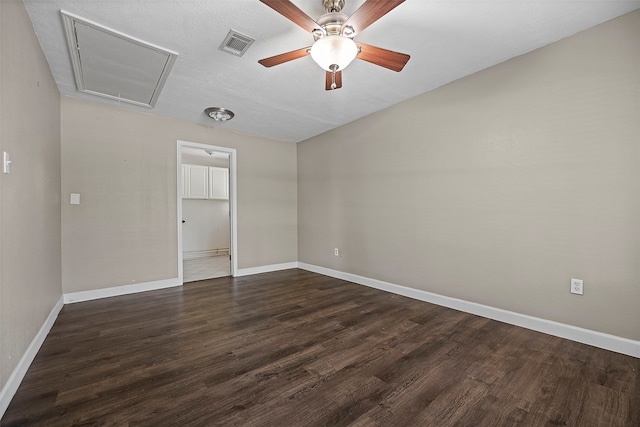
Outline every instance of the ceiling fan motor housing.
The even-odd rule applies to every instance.
[[[330,12],[320,17],[316,22],[320,27],[322,31],[314,31],[313,34],[315,41],[323,37],[331,35],[348,35],[342,34],[342,27],[349,17],[345,14],[337,12]]]

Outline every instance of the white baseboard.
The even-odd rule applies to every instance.
[[[0,420],[4,414],[23,379],[27,371],[34,359],[64,304],[61,296],[52,309],[48,316],[9,377],[3,388],[0,391]]]
[[[235,271],[234,277],[240,277],[250,275],[263,273],[284,270],[289,269],[298,268],[298,262],[288,262],[290,263],[275,264],[256,267],[239,269]]]
[[[172,278],[163,280],[111,287],[93,290],[68,293],[63,294],[65,304],[74,303],[98,299],[136,293],[162,289],[172,287],[181,286],[182,284],[178,278]]]
[[[390,283],[357,275],[299,262],[298,267],[302,269],[333,277],[434,304],[481,316],[555,336],[640,358],[640,341],[633,340],[544,319],[534,317],[484,305]]]

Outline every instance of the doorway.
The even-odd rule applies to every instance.
[[[236,217],[236,150],[228,148],[178,140],[177,153],[178,186],[177,190],[178,234],[178,258],[179,278],[182,283],[234,275],[237,270],[236,247],[237,238]]]

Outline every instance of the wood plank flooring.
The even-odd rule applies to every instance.
[[[182,287],[74,304],[64,307],[1,422],[2,426],[345,426],[640,426],[640,359],[618,354],[297,269],[240,278],[222,278],[188,284]]]

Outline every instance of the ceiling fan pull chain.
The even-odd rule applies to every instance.
[[[330,66],[332,73],[332,81],[331,86],[330,86],[332,90],[337,88],[336,79],[336,74],[338,67],[338,65],[334,64]]]

